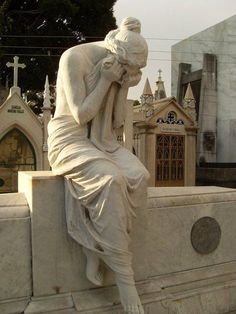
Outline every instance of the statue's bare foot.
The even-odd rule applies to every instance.
[[[103,285],[103,272],[100,267],[100,260],[96,253],[86,248],[83,248],[83,252],[85,253],[87,260],[86,271],[86,275],[89,281],[91,281],[94,285],[101,286]]]
[[[135,285],[128,285],[123,283],[117,282],[117,283],[119,290],[121,300],[125,313],[130,314],[144,314],[144,310],[142,306],[141,302],[136,289]]]

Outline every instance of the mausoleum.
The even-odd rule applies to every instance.
[[[21,95],[21,90],[16,79],[16,72],[19,66],[18,59],[15,59],[12,65],[14,68],[14,86],[10,88],[9,95],[2,105],[0,103],[0,153],[0,193],[11,192],[17,192],[17,181],[18,171],[50,170],[47,155],[47,125],[51,117],[51,112],[49,94],[49,88],[48,79],[46,80],[45,89],[45,95],[43,111],[43,115],[40,117],[36,116],[30,108],[28,104],[24,101]]]
[[[234,187],[236,186],[236,150],[235,146],[236,136],[236,109],[235,105],[236,97],[235,83],[236,79],[236,66],[234,57],[236,49],[236,14],[226,20],[219,23],[176,44],[172,48],[172,92],[181,106],[189,82],[192,88],[194,97],[196,101],[196,106],[198,126],[197,149],[197,158],[198,168],[197,175],[199,184],[215,184]]]
[[[181,106],[177,101],[175,97],[166,97],[165,87],[159,71],[159,76],[156,90],[153,94],[148,78],[146,81],[141,99],[141,104],[134,106],[132,100],[127,103],[128,108],[129,114],[125,126],[125,138],[126,142],[131,137],[133,138],[132,147],[133,152],[139,158],[149,171],[151,176],[149,182],[149,186],[191,186],[195,185],[196,163],[196,142],[197,128],[195,104],[190,85],[185,97],[185,107]],[[118,140],[123,141],[122,130],[118,131]]]

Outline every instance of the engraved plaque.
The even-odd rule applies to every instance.
[[[192,228],[191,233],[191,242],[193,247],[198,253],[203,254],[208,254],[214,251],[218,246],[220,241],[221,235],[221,230],[220,226],[216,220],[214,218],[210,217],[203,217],[196,221]]]

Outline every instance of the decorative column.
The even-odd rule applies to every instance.
[[[209,54],[204,54],[203,67],[202,79],[201,90],[201,96],[199,112],[199,128],[198,135],[197,152],[197,156],[198,162],[216,162],[216,137],[217,103],[217,59],[215,55]]]
[[[187,134],[186,137],[186,148],[185,146],[186,151],[186,155],[185,174],[185,186],[195,186],[196,174],[196,148],[197,132],[197,128],[198,127],[194,126],[192,127],[188,127],[185,129]]]
[[[43,152],[43,169],[45,170],[49,170],[50,168],[49,162],[48,159],[48,147],[47,143],[48,137],[48,129],[47,129],[49,121],[50,121],[51,117],[51,111],[50,92],[49,85],[48,76],[46,76],[44,93],[44,97],[43,108],[42,107],[43,113],[43,148],[42,146]]]

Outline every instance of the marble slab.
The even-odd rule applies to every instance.
[[[85,260],[80,247],[67,233],[66,222],[64,207],[64,182],[62,177],[57,176],[53,176],[51,172],[43,171],[39,172],[19,172],[19,191],[24,192],[29,204],[31,213],[32,227],[31,233],[32,237],[33,292],[35,297],[59,294],[93,287],[85,277]]]
[[[23,194],[1,194],[0,197],[0,301],[4,300],[20,298],[30,296],[32,292],[31,285],[31,254],[30,231],[30,221],[29,210],[26,199]],[[4,306],[0,305],[0,309]]]
[[[216,306],[212,306],[216,314],[231,312],[236,310],[236,301],[234,293],[236,293],[236,251],[234,250],[236,238],[236,190],[217,187],[181,187],[177,188],[148,188],[148,206],[137,211],[137,219],[134,220],[131,249],[134,255],[133,262],[138,291],[148,314],[157,314],[157,308],[160,314],[197,314],[201,313],[208,314],[207,310],[212,302],[216,302]],[[31,313],[39,313],[40,305],[44,306],[44,312],[57,311],[65,310],[62,299],[63,294],[72,293],[72,299],[67,304],[69,312],[76,309],[80,313],[89,314],[106,313],[123,313],[119,305],[117,290],[113,285],[115,280],[111,275],[106,282],[108,287],[98,289],[89,283],[85,277],[85,259],[78,244],[73,241],[67,234],[64,209],[64,188],[63,179],[46,172],[23,172],[19,174],[20,193],[24,192],[30,208],[32,220],[33,298],[27,310]],[[200,254],[193,247],[191,240],[191,232],[194,225],[198,220],[205,217],[209,217],[216,220],[220,227],[221,232],[219,244],[213,252],[206,254]],[[194,311],[190,311],[191,305]]]

